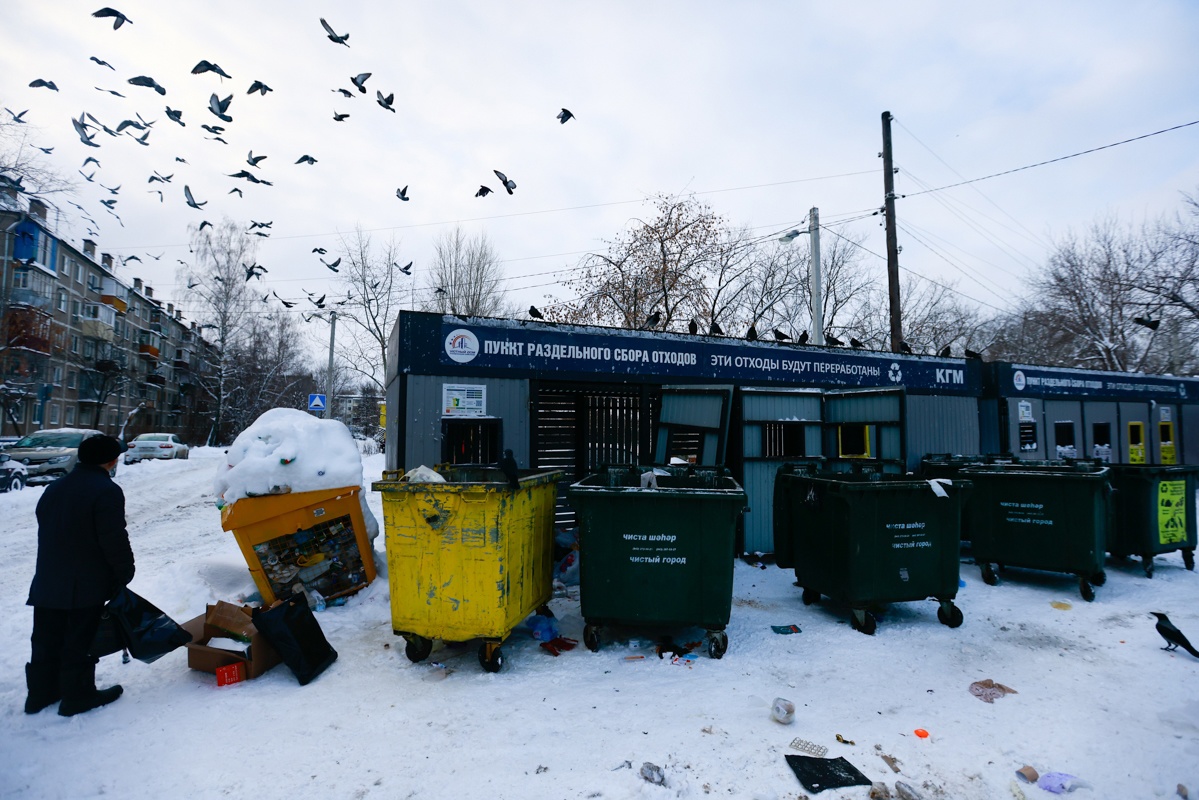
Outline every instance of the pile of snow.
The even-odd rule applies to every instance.
[[[297,409],[275,408],[265,412],[238,436],[227,451],[226,463],[220,467],[214,482],[217,504],[223,508],[244,498],[274,494],[317,491],[351,486],[364,487],[362,460],[358,447],[347,427],[340,421],[319,419]],[[360,495],[367,532],[372,540],[378,533],[378,522],[367,506],[364,491]]]

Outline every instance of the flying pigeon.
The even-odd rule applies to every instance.
[[[87,131],[88,126],[84,121],[84,115],[82,114],[78,120],[72,119],[73,125],[83,144],[92,147],[100,147],[93,141],[95,134],[89,135]]]
[[[146,130],[144,134],[140,137],[135,137],[131,134],[126,134],[133,138],[140,144],[144,146],[148,146],[148,137],[152,131]]]
[[[543,320],[544,318],[542,314],[535,306],[531,305],[529,308],[528,313],[532,319]]]
[[[268,92],[273,91],[273,89],[261,81],[255,79],[246,94],[252,94],[257,91],[264,97]]]
[[[312,165],[317,163],[316,159],[309,155],[305,154],[300,157],[294,164],[306,163]]]
[[[149,190],[148,193],[155,193],[159,195],[160,203],[164,202],[163,194],[161,190]]]
[[[238,173],[230,174],[229,177],[236,178],[243,178],[253,183],[267,185],[269,186],[274,185],[269,181],[263,180],[256,177],[255,175],[244,170],[240,170]]]
[[[96,57],[92,56],[89,60],[93,61],[99,65],[107,67],[110,69],[115,71],[115,68],[111,64]]]
[[[332,271],[339,272],[338,266],[340,265],[342,259],[339,256],[335,261],[331,263],[322,261],[324,259],[319,259],[323,265],[324,265]]]
[[[258,167],[259,163],[260,162],[269,156],[259,156],[255,157],[251,150],[248,154],[247,162],[250,166],[254,167]]]
[[[232,99],[232,94],[221,101],[215,93],[211,95],[209,102],[209,110],[220,119],[226,122],[232,122],[232,118],[226,113]]]
[[[270,229],[273,225],[273,221],[263,222],[258,222],[251,219],[251,224],[249,230],[253,230],[256,228]]]
[[[349,118],[350,114],[346,113],[342,114],[335,111],[334,109],[333,116],[334,121],[339,122],[343,121],[348,118]]]
[[[90,175],[83,173],[81,169],[79,172],[88,182],[94,182],[95,170]]]
[[[212,227],[212,225],[208,220],[203,220],[198,227],[198,231],[203,231],[205,227]]]
[[[102,184],[99,184],[100,186],[114,195],[118,194],[121,187],[120,183],[115,187],[108,187]]]
[[[360,93],[366,93],[365,84],[366,80],[370,78],[373,73],[361,73],[351,78],[351,82],[359,89]]]
[[[186,125],[181,119],[183,111],[181,110],[174,110],[167,106],[166,109],[166,115],[172,120],[185,127]]]
[[[47,88],[53,91],[57,92],[58,88],[54,82],[38,78],[33,81],[29,84],[30,88]]]
[[[218,135],[213,137],[204,137],[209,140],[217,141],[223,144],[228,144],[228,142]]]
[[[128,80],[128,83],[132,85],[141,86],[153,89],[162,96],[166,94],[165,88],[158,84],[152,77],[146,76],[137,76]]]
[[[132,21],[124,14],[110,7],[104,7],[92,14],[93,17],[102,18],[112,17],[114,21],[113,26],[114,30],[118,29],[125,23],[132,24]]]
[[[475,197],[485,197],[489,194],[493,192],[490,188],[482,184],[479,189],[476,193]]]
[[[50,147],[46,148],[47,147],[34,146],[39,150],[48,155],[53,154],[54,146]]]
[[[337,88],[330,91],[336,92],[342,94],[345,98],[352,99],[354,96],[352,92],[343,88]]]
[[[189,163],[184,159],[180,157],[175,157],[175,161],[180,163],[187,164]]]
[[[89,113],[85,115],[94,123],[110,136],[117,136],[118,132],[111,129],[102,123],[95,117]],[[144,124],[141,128],[144,129]]]
[[[243,268],[245,272],[247,282],[252,278],[257,278],[261,279],[261,275],[269,271],[266,268],[258,264],[254,264],[247,266],[243,264]]]
[[[94,157],[88,156],[84,161],[81,167],[86,167],[88,163],[94,163],[97,167],[101,166],[99,161]]]
[[[231,78],[219,65],[205,60],[200,60],[191,71],[192,74],[201,74],[205,72],[214,72],[223,78]]]
[[[209,201],[205,201],[197,203],[194,198],[190,190],[189,186],[185,185],[184,189],[187,205],[195,209],[199,209]],[[204,223],[201,224],[201,230],[204,226]]]
[[[93,87],[98,91],[104,92],[124,99],[126,96],[114,90],[106,89],[97,86]]]
[[[498,170],[493,170],[494,173],[501,182],[509,195],[512,195],[516,186],[515,182],[511,180],[503,173]]]
[[[12,117],[13,122],[23,124],[25,124],[25,120],[21,118],[28,112],[28,108],[18,114],[9,109],[6,106],[5,109]]]
[[[202,124],[201,128],[215,135],[219,135],[223,133],[225,129],[223,126],[214,126],[206,124]]]
[[[406,202],[410,199],[407,195],[408,186],[406,185],[401,189],[396,189],[396,196],[401,200]]]
[[[287,301],[278,296],[273,290],[272,293],[283,304],[285,308],[290,308],[297,304],[296,303]]]
[[[384,97],[381,92],[377,90],[377,101],[379,105],[385,109],[395,113],[395,110],[392,106],[394,98],[394,93]]]
[[[327,249],[319,247],[312,248],[312,253],[318,253],[322,255],[327,254]]]
[[[228,192],[228,194],[232,194],[236,193],[240,197],[244,197],[244,195],[241,188],[235,187]]]
[[[104,205],[111,210],[115,205],[118,201],[114,199],[104,199],[99,201],[103,205]]]
[[[557,115],[557,119],[559,120],[561,124],[565,124],[566,122],[574,117],[573,113],[566,108],[562,108],[560,113]]]
[[[411,270],[413,263],[411,260],[408,264],[403,267],[398,267],[399,271],[406,275],[411,275]]]
[[[337,34],[324,18],[320,18],[320,23],[328,35],[329,40],[335,43],[342,44],[349,47],[348,43],[349,33],[342,35]]]
[[[1160,327],[1161,321],[1160,319],[1153,319],[1146,317],[1134,317],[1134,323],[1155,331]]]

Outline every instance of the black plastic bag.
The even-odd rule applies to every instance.
[[[255,627],[278,652],[301,685],[306,685],[331,665],[338,657],[336,650],[329,644],[308,604],[304,594],[297,593],[268,609],[255,608],[252,617]]]
[[[126,587],[106,604],[91,650],[91,656],[99,657],[125,649],[135,658],[145,663],[151,663],[192,640],[192,636],[161,610]]]

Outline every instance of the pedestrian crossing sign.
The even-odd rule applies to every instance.
[[[326,395],[324,394],[313,393],[308,395],[308,411],[322,411],[326,410]]]

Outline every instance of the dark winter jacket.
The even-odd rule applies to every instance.
[[[101,606],[132,580],[135,570],[134,559],[126,527],[123,491],[101,466],[79,464],[70,473],[47,486],[37,505],[38,549],[35,575],[29,592],[28,605],[58,609],[74,609]]]

